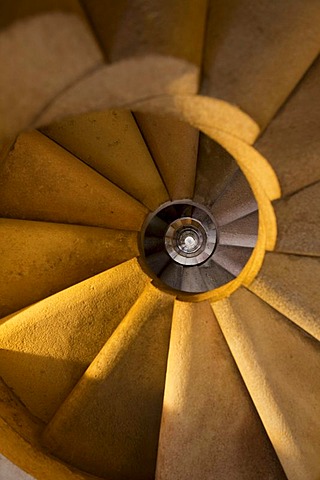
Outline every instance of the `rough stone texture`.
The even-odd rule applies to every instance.
[[[230,179],[221,196],[216,200],[211,208],[211,211],[215,220],[219,226],[227,224],[247,215],[258,209],[256,200],[247,180],[239,168]]]
[[[251,248],[234,246],[218,245],[212,257],[213,261],[235,276],[235,277],[239,275],[248,261],[251,256],[253,249]]]
[[[274,203],[274,207],[277,219],[278,234],[275,250],[280,252],[314,256],[320,256],[320,182],[305,188],[295,194]]]
[[[320,13],[318,1],[284,0],[278,2],[247,0],[210,0],[209,5],[205,44],[202,92],[211,96],[215,96],[237,105],[250,115],[263,127],[268,123],[296,85],[319,53],[320,33],[319,27]]]
[[[238,168],[238,164],[230,154],[217,143],[209,137],[203,134],[200,134],[199,139],[199,144],[198,159],[196,169],[196,177],[194,197],[194,201],[201,203],[209,207],[211,207],[215,201],[224,190],[235,172]]]
[[[44,437],[46,444],[54,454],[72,463],[88,472],[117,480],[123,479],[144,480],[153,478],[156,459],[170,332],[173,302],[173,296],[162,293],[150,285],[130,311],[91,365],[66,401],[59,410],[47,428]]]
[[[320,142],[319,132],[320,116],[320,104],[318,100],[319,90],[320,58],[318,58],[289,98],[262,136],[257,142],[255,146],[270,163],[274,169],[280,182],[283,195],[288,195],[315,182],[320,180],[320,164],[319,160]],[[316,4],[316,2],[302,2],[306,5]]]
[[[159,205],[169,200],[168,194],[143,140],[135,121],[130,112],[116,110],[105,112],[88,114],[75,117],[66,120],[49,126],[42,131],[48,136],[128,193],[152,210],[156,209]]]
[[[39,132],[34,131],[20,135],[12,151],[0,167],[0,216],[34,220],[41,220],[65,223],[73,223],[131,230],[139,230],[148,210],[138,202],[68,152]]]
[[[283,472],[240,376],[235,363],[224,340],[209,303],[205,302],[195,304],[176,302],[174,312],[160,435],[156,479],[161,480],[217,479],[240,480],[285,480]]]
[[[138,255],[137,234],[133,232],[61,224],[7,219],[0,219],[0,255],[1,259],[0,270],[0,318],[7,315],[94,275],[117,265]]]
[[[319,340],[320,340],[320,326],[319,322],[320,300],[319,292],[320,270],[320,262],[318,258],[303,257],[292,255],[280,254],[272,252],[266,254],[263,266],[258,275],[250,287],[253,292],[285,316]]]
[[[197,162],[198,140],[198,131],[186,123],[178,121],[176,118],[166,115],[161,116],[153,114],[136,113],[135,116],[146,143],[166,185],[171,198],[171,200],[186,199],[192,199],[194,187],[196,166]]]
[[[76,9],[76,14],[59,12],[44,13],[33,17],[27,17],[10,25],[0,33],[0,62],[2,66],[0,80],[1,100],[0,105],[1,129],[1,139],[10,138],[29,126],[43,109],[63,90],[102,64],[102,56],[91,33]],[[8,17],[12,9],[9,5]],[[8,18],[5,9],[4,19]],[[2,2],[5,7],[9,2]],[[10,2],[13,4],[22,2]],[[34,2],[23,2],[30,4]]]
[[[257,297],[244,289],[239,289],[229,299],[212,305],[218,320],[263,423],[289,479],[293,480],[320,479],[320,378],[319,374],[320,364],[320,348],[319,343]]]
[[[141,270],[136,260],[132,260],[91,278],[4,319],[1,328],[1,357],[0,375],[33,414],[42,419],[48,421],[72,389],[141,293],[148,280]]]
[[[259,218],[258,210],[252,213],[235,221],[225,225],[219,229],[219,245],[230,245],[248,247],[254,247],[257,241],[259,222]]]

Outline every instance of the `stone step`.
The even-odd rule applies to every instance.
[[[115,480],[129,478],[133,480],[153,478],[155,469],[165,378],[174,297],[161,292],[150,285],[129,312],[50,423],[45,432],[44,442],[53,454],[90,473]]]
[[[211,211],[215,220],[219,226],[228,224],[257,210],[257,202],[246,178],[239,168],[230,179],[228,184],[214,203],[211,209]]]
[[[301,255],[320,256],[320,184],[319,182],[295,193],[291,196],[274,203],[275,212],[277,219],[278,234],[275,250],[279,252],[296,254]]]
[[[5,217],[87,225],[129,230],[139,230],[148,211],[145,207],[44,135],[36,131],[20,134],[13,149],[0,168],[0,194],[1,198],[0,215]]]
[[[238,168],[238,165],[232,156],[216,142],[209,137],[200,133],[199,142],[198,160],[197,162],[196,177],[194,197],[194,201],[205,205],[211,207],[220,195],[225,189]]]
[[[314,63],[262,136],[255,144],[255,148],[264,155],[275,171],[280,182],[283,195],[289,195],[315,182],[320,180],[319,153],[320,148],[319,127],[320,120],[319,91],[320,56]],[[307,6],[304,1],[303,7]],[[312,8],[311,2],[308,6]],[[320,28],[317,33],[320,34]]]
[[[165,187],[148,151],[134,119],[129,111],[112,110],[105,112],[86,114],[55,123],[41,131],[74,155],[82,160],[116,185],[152,210],[156,209],[159,205],[169,200]]]
[[[163,179],[172,200],[187,199],[192,199],[193,195],[197,163],[198,141],[199,134],[197,130],[186,123],[182,122],[171,116],[136,112],[135,117],[140,128],[146,143]]]
[[[138,255],[137,234],[133,232],[80,226],[10,219],[0,219],[0,254],[1,258],[0,269],[0,318],[18,310],[123,262]]]
[[[248,261],[253,252],[252,248],[232,246],[218,245],[212,257],[213,261],[222,267],[228,272],[235,276],[238,276]]]
[[[21,131],[29,127],[38,115],[60,92],[103,63],[103,57],[92,33],[78,0],[37,0],[30,2],[23,1],[11,2],[1,2],[0,9],[0,59],[2,67],[0,81],[1,98],[0,107],[0,117],[6,120],[1,123],[1,140],[15,136]]]
[[[174,311],[161,425],[156,475],[156,480],[169,480],[174,479],[185,480],[196,479],[211,480],[215,478],[221,480],[250,480],[257,478],[264,480],[285,480],[281,467],[232,357],[208,302],[190,303],[175,301]]]
[[[320,330],[319,319],[320,303],[319,288],[318,288],[320,277],[320,262],[318,258],[304,257],[270,252],[266,254],[263,266],[258,275],[249,288],[253,292],[281,313],[320,341]]]
[[[316,2],[307,2],[303,0],[274,2],[263,0],[258,3],[253,0],[245,0],[240,3],[236,0],[209,0],[204,56],[202,93],[225,100],[238,106],[256,120],[262,128],[266,126],[303,76],[319,53],[320,33],[318,26],[320,22],[320,12]]]
[[[9,386],[27,407],[32,414],[43,420],[48,421],[73,388],[143,290],[148,280],[134,259],[69,288],[2,320],[1,332],[0,375]]]
[[[241,288],[228,299],[215,303],[213,307],[222,330],[267,432],[287,475],[290,480],[320,479],[320,405],[319,401],[320,389],[320,355],[319,342],[298,328],[294,324],[253,294]]]
[[[254,247],[257,241],[259,223],[259,219],[258,210],[248,215],[223,226],[219,230],[219,244],[222,245],[249,247]]]

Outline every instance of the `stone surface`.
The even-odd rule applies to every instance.
[[[169,196],[132,115],[127,111],[114,110],[105,112],[88,114],[70,118],[52,125],[41,131],[107,178],[116,185],[152,210],[156,209],[159,205],[169,200]]]
[[[133,232],[129,232],[71,225],[8,219],[0,219],[0,256],[2,260],[0,266],[0,318],[18,310],[92,276],[117,265],[138,255],[137,234]]]
[[[273,2],[263,0],[258,3],[254,0],[210,0],[205,41],[202,93],[217,97],[237,105],[258,122],[261,127],[265,127],[292,91],[319,53],[320,32],[318,26],[320,22],[320,12],[316,1],[305,2],[304,0]]]
[[[173,297],[161,292],[150,285],[145,291],[116,330],[50,423],[45,432],[44,440],[51,452],[88,472],[115,480],[131,479],[136,480],[153,478],[156,460],[169,342],[173,302]]]
[[[0,375],[33,414],[42,419],[48,421],[72,389],[141,293],[148,280],[141,270],[136,260],[132,260],[100,274],[61,292],[2,320],[1,331]]]
[[[194,303],[175,302],[174,312],[160,435],[156,480],[222,479],[229,480],[281,480],[285,477],[255,409],[224,339],[208,302]]]
[[[316,338],[320,341],[320,326],[319,322],[320,300],[319,291],[320,269],[320,262],[318,258],[304,257],[293,255],[279,254],[272,252],[266,254],[263,266],[256,278],[249,288],[257,295],[285,316]]]
[[[87,26],[76,2],[51,2],[52,11],[29,17],[27,13],[34,14],[38,6],[40,11],[50,8],[49,1],[41,2],[35,1],[36,5],[32,6],[33,2],[12,2],[12,6],[6,2],[2,2],[1,9],[1,23],[10,22],[17,13],[27,17],[11,24],[0,33],[0,61],[2,66],[0,82],[1,98],[0,104],[1,130],[1,141],[16,135],[21,131],[29,127],[39,114],[59,93],[102,64],[102,56],[92,34]]]
[[[320,403],[319,399],[320,393],[320,346],[318,341],[308,335],[256,296],[244,289],[240,289],[227,300],[213,304],[213,308],[226,339],[267,432],[289,479],[293,480],[320,479]]]
[[[301,255],[320,256],[320,183],[316,183],[290,196],[274,203],[274,207],[277,219],[278,234],[275,250],[279,252],[299,254]]]
[[[214,203],[211,208],[211,211],[216,222],[220,226],[230,223],[253,212],[258,208],[256,200],[247,179],[239,168],[231,177],[223,193]]]
[[[230,245],[248,247],[254,247],[257,241],[259,219],[258,210],[248,215],[223,226],[219,230],[219,245]]]
[[[200,133],[199,142],[199,146],[194,197],[194,201],[205,205],[211,207],[215,201],[224,190],[230,181],[233,175],[238,168],[238,164],[231,155],[216,142],[206,135]]]
[[[148,211],[145,207],[79,160],[55,143],[37,131],[21,134],[6,160],[0,167],[0,216],[7,217],[34,220],[39,220],[116,228],[131,230],[139,230]]]
[[[320,106],[317,100],[319,93],[320,57],[314,63],[272,122],[254,146],[261,152],[272,166],[276,173],[281,185],[282,195],[291,194],[315,182],[320,180],[320,164],[319,160],[320,140],[319,136]],[[309,5],[314,4],[310,1]]]
[[[136,112],[135,116],[146,143],[166,185],[171,198],[171,200],[186,199],[192,199],[193,195],[197,161],[198,143],[198,131],[188,124],[168,115],[160,115],[141,113]]]

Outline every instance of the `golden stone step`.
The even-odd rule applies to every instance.
[[[0,136],[1,140],[14,137],[21,131],[30,127],[41,111],[62,91],[103,63],[103,57],[89,26],[82,9],[77,0],[33,0],[31,1],[1,2],[0,9],[0,61],[2,66],[0,81],[1,98],[0,103],[0,118],[5,120],[1,121]]]
[[[120,188],[138,200],[152,210],[156,209],[159,205],[169,200],[168,194],[131,113],[127,111],[115,110],[111,111],[81,115],[53,124],[41,131],[74,155],[83,161]]]
[[[173,297],[149,285],[95,359],[68,398],[62,405],[46,429],[44,437],[45,444],[53,454],[87,472],[116,480],[127,478],[134,480],[153,478],[156,461],[159,431],[172,315]]]
[[[10,219],[0,219],[0,255],[1,259],[0,268],[0,318],[7,315],[101,272],[117,265],[138,255],[137,234],[133,232],[80,226]]]
[[[255,145],[258,151],[262,153],[274,169],[281,185],[282,195],[291,194],[315,182],[320,180],[319,153],[320,148],[319,127],[320,120],[319,93],[320,56],[311,67],[272,122]],[[319,39],[318,41],[318,52],[319,50]],[[307,5],[312,6],[312,2]]]
[[[169,480],[173,479],[186,480],[200,478],[204,480],[220,479],[227,480],[250,480],[254,478],[276,480],[286,480],[280,465],[257,414],[211,309],[209,302],[187,303],[175,301],[174,311],[160,434],[156,476],[156,480]]]
[[[316,183],[299,191],[291,196],[280,200],[274,203],[274,208],[277,219],[277,226],[278,232],[275,250],[279,252],[296,254],[301,255],[320,256],[320,183]]]
[[[318,27],[320,20],[320,12],[316,2],[305,2],[304,0],[275,2],[263,0],[258,3],[253,0],[246,0],[240,3],[236,0],[209,0],[203,67],[202,93],[225,100],[238,106],[252,117],[262,128],[267,125],[300,80],[319,53],[320,31]]]
[[[231,351],[268,434],[287,475],[290,480],[320,479],[320,405],[319,401],[320,389],[319,371],[320,367],[319,342],[307,335],[290,321],[250,292],[241,288],[228,299],[213,304],[213,308]]]
[[[34,220],[40,220],[63,223],[70,223],[128,230],[139,230],[148,211],[145,207],[79,160],[44,135],[36,131],[20,134],[13,150],[0,167],[0,194],[1,198],[0,215],[6,217]]]
[[[319,292],[320,268],[320,262],[318,258],[314,258],[270,252],[266,254],[263,266],[259,273],[249,288],[254,293],[263,299],[263,300],[317,339],[320,340],[320,327],[319,322],[320,300]]]
[[[21,400],[32,414],[45,421],[49,421],[55,412],[73,388],[118,325],[142,292],[148,280],[135,259],[133,259],[52,296],[2,320],[1,330],[0,375],[8,385]]]

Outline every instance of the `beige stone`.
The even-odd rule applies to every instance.
[[[100,274],[48,298],[7,318],[3,319],[1,329],[0,375],[27,407],[31,413],[46,421],[50,419],[78,381],[105,343],[142,292],[148,280],[141,270],[136,260],[132,260],[101,274]]]
[[[147,206],[150,210],[154,210],[161,204],[169,200],[168,194],[141,135],[135,121],[130,112],[117,110],[83,115],[71,118],[51,125],[43,130],[44,133],[122,189]]]
[[[266,254],[263,266],[256,278],[249,288],[253,292],[281,313],[320,341],[320,327],[319,322],[320,300],[319,291],[320,269],[320,262],[318,258],[302,257],[293,255],[279,254],[272,252]]]
[[[214,304],[213,307],[220,325],[268,434],[289,479],[293,480],[320,479],[320,401],[320,381],[319,372],[320,366],[319,343],[257,297],[244,289],[239,289],[230,299]]]
[[[116,228],[131,230],[139,230],[148,211],[145,207],[68,152],[39,132],[34,131],[20,135],[13,149],[0,168],[0,193],[1,197],[0,216],[34,220],[39,220]]]
[[[285,478],[279,463],[245,387],[208,302],[204,302],[196,304],[176,302],[174,310],[160,436],[156,480],[218,479],[239,480],[250,479],[279,480]]]
[[[288,195],[315,182],[320,180],[320,164],[319,160],[320,142],[319,134],[320,114],[320,107],[318,99],[319,91],[320,59],[319,57],[306,74],[280,111],[255,145],[256,149],[264,155],[275,171],[280,182],[283,195]],[[309,5],[314,3],[309,1]]]
[[[149,286],[116,330],[46,429],[44,440],[51,452],[88,472],[115,480],[127,478],[136,480],[153,478],[156,458],[171,324],[173,297]]]
[[[202,93],[220,98],[238,106],[258,122],[261,127],[265,127],[290,94],[319,53],[320,33],[319,27],[320,19],[320,12],[317,1],[294,0],[284,0],[278,2],[247,0],[225,0],[221,1],[210,0],[204,50]]]
[[[314,256],[320,256],[320,183],[316,183],[296,193],[291,196],[274,203],[274,207],[277,219],[278,234],[275,250],[279,252],[289,253]]]
[[[137,234],[133,232],[110,230],[100,228],[10,219],[0,219],[0,256],[1,260],[0,269],[0,318],[18,310],[81,281],[138,255]]]
[[[197,164],[198,140],[198,131],[188,124],[180,121],[175,118],[168,115],[163,116],[159,115],[142,113],[135,113],[135,117],[141,130],[146,143],[166,185],[171,198],[171,200],[186,199],[192,199],[193,195],[196,168]]]
[[[54,12],[27,17],[12,24],[0,32],[0,60],[1,66],[0,89],[1,93],[0,108],[0,128],[1,140],[5,140],[17,134],[34,122],[39,114],[59,93],[102,64],[102,55],[88,27],[84,22],[81,14],[79,17],[78,6],[75,13],[67,12],[72,2],[67,1],[65,7],[66,12],[59,11],[52,5]],[[21,10],[21,15],[34,8],[27,6],[34,2],[11,2],[13,6],[9,6],[9,10],[5,9],[5,16],[0,15],[5,21],[9,21],[13,10]],[[14,4],[20,4],[20,8],[14,8]],[[9,2],[2,2],[7,6]]]

